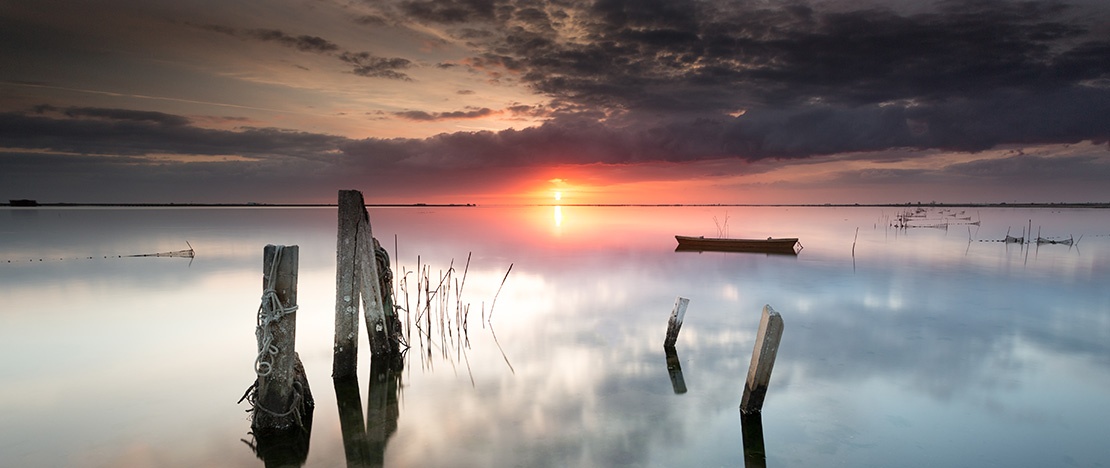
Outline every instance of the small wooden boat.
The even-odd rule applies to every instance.
[[[708,238],[701,236],[697,237],[675,235],[678,245],[675,251],[707,251],[746,252],[780,254],[797,255],[803,247],[797,238],[738,239],[724,238]]]

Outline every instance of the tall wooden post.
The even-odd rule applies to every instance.
[[[267,245],[264,249],[264,269],[262,302],[259,311],[256,332],[259,354],[256,362],[257,386],[255,393],[252,427],[257,432],[280,430],[303,425],[302,418],[306,403],[312,402],[302,366],[298,377],[299,360],[295,352],[296,315],[297,311],[297,281],[299,254],[298,246]]]
[[[395,338],[399,335],[399,325],[391,306],[387,309],[384,302],[376,248],[369,219],[362,194],[354,190],[340,190],[339,194],[337,248],[336,301],[336,330],[333,351],[333,378],[348,378],[356,375],[357,364],[358,306],[361,301],[372,355],[381,355],[396,352],[399,345]]]
[[[356,377],[357,363],[357,348],[360,294],[355,282],[356,264],[357,227],[361,218],[360,213],[364,208],[362,195],[357,191],[339,191],[337,248],[336,261],[337,268],[336,283],[335,323],[335,333],[333,349],[333,379]]]
[[[763,311],[746,381],[740,408],[742,413],[749,414],[760,412],[763,404],[783,329],[783,322],[780,314],[769,305],[765,305]]]

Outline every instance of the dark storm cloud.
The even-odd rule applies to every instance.
[[[672,159],[715,157],[791,157],[903,147],[977,151],[1003,144],[1106,141],[1110,130],[1110,39],[1096,22],[1100,13],[1061,2],[941,1],[921,13],[905,14],[881,5],[835,10],[800,2],[787,5],[726,1],[662,0],[621,0],[538,2],[499,0],[475,2],[400,2],[399,11],[420,23],[439,23],[465,34],[475,53],[464,63],[497,79],[511,75],[551,98],[560,115],[577,114],[583,108],[604,116],[598,124],[618,128],[632,139],[654,139],[688,150]],[[725,117],[746,110],[739,118]]]

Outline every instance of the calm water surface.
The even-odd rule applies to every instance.
[[[891,229],[897,208],[580,207],[377,208],[370,211],[374,232],[394,257],[395,277],[408,280],[413,321],[417,263],[437,283],[453,264],[452,283],[460,280],[469,254],[465,284],[434,309],[431,340],[413,328],[404,370],[390,382],[373,381],[363,335],[355,402],[370,420],[365,448],[351,465],[420,466],[748,466],[1110,466],[1105,436],[1110,409],[1110,210],[990,209],[928,213],[948,228]],[[305,467],[348,465],[338,411],[351,389],[337,393],[330,378],[335,282],[335,209],[45,209],[0,209],[0,466],[263,466],[251,448],[250,423],[238,399],[254,378],[255,322],[262,287],[261,250],[268,243],[300,246],[298,346],[317,403]],[[762,417],[765,460],[745,456],[738,406],[763,305],[781,311],[786,327]],[[674,234],[715,236],[719,227],[734,237],[800,237],[805,248],[799,256],[675,252]],[[662,345],[668,318],[677,295],[691,299],[677,349],[685,391],[671,379]],[[1081,239],[1076,246],[990,243],[1029,228],[1045,237]],[[196,247],[196,259],[118,257],[188,248]]]

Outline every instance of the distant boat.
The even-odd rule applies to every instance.
[[[9,206],[16,207],[34,207],[38,206],[38,201],[31,199],[10,199],[9,202]]]
[[[1007,235],[1006,235],[1004,239],[1005,244],[1006,243],[1024,243],[1024,237],[1015,237]]]
[[[697,237],[675,235],[678,245],[675,251],[709,251],[765,253],[797,255],[803,247],[797,238],[742,239]]]

